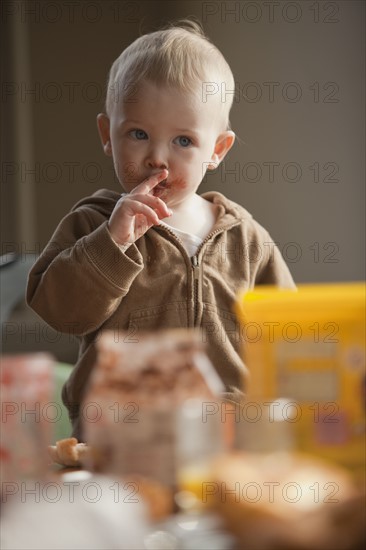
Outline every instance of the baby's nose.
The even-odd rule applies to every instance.
[[[168,162],[167,153],[164,152],[162,148],[155,147],[150,149],[147,155],[146,160],[146,166],[152,169],[168,169]]]

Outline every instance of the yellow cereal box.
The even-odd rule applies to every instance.
[[[365,283],[341,283],[332,284],[299,285],[297,290],[285,290],[270,286],[258,287],[253,291],[239,293],[236,309],[240,321],[243,350],[243,358],[250,371],[248,399],[264,402],[286,397],[295,404],[297,414],[289,420],[293,423],[298,449],[330,459],[360,473],[365,466]]]

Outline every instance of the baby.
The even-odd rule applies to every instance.
[[[238,289],[250,289],[259,284],[273,284],[283,287],[295,287],[290,273],[278,249],[265,229],[259,225],[245,209],[216,192],[199,195],[197,191],[206,171],[217,167],[233,145],[236,134],[230,129],[229,116],[232,100],[222,101],[220,94],[204,95],[208,83],[225,84],[227,89],[234,89],[234,77],[222,54],[207,38],[198,24],[187,20],[138,38],[113,63],[109,77],[105,112],[97,116],[97,125],[105,154],[112,157],[116,174],[124,191],[123,195],[103,189],[78,203],[61,222],[30,274],[27,295],[30,306],[53,327],[60,331],[75,334],[80,338],[79,360],[63,390],[63,399],[70,412],[74,436],[80,438],[80,405],[91,369],[95,361],[95,342],[101,330],[125,331],[128,342],[138,343],[140,331],[184,327],[198,327],[207,346],[207,352],[226,388],[224,398],[238,402],[242,396],[245,367],[241,360],[242,333],[232,308]]]

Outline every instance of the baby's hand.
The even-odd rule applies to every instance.
[[[160,199],[150,194],[150,191],[168,176],[168,171],[165,169],[158,173],[148,178],[138,185],[128,194],[122,197],[117,203],[111,215],[108,226],[113,240],[119,244],[132,243],[145,234],[148,229],[154,225],[159,224],[160,220],[171,215],[172,213],[165,203]]]

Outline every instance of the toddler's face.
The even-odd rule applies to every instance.
[[[169,173],[167,179],[154,188],[153,193],[161,198],[172,208],[196,191],[207,169],[212,169],[216,167],[233,144],[234,135],[231,131],[222,132],[220,126],[219,109],[214,109],[217,99],[204,103],[191,94],[183,93],[175,89],[160,87],[150,82],[144,82],[136,95],[130,97],[128,102],[121,101],[114,105],[109,118],[105,115],[98,115],[98,126],[105,153],[113,157],[115,170],[122,187],[129,192],[148,177],[159,172],[165,167]]]

